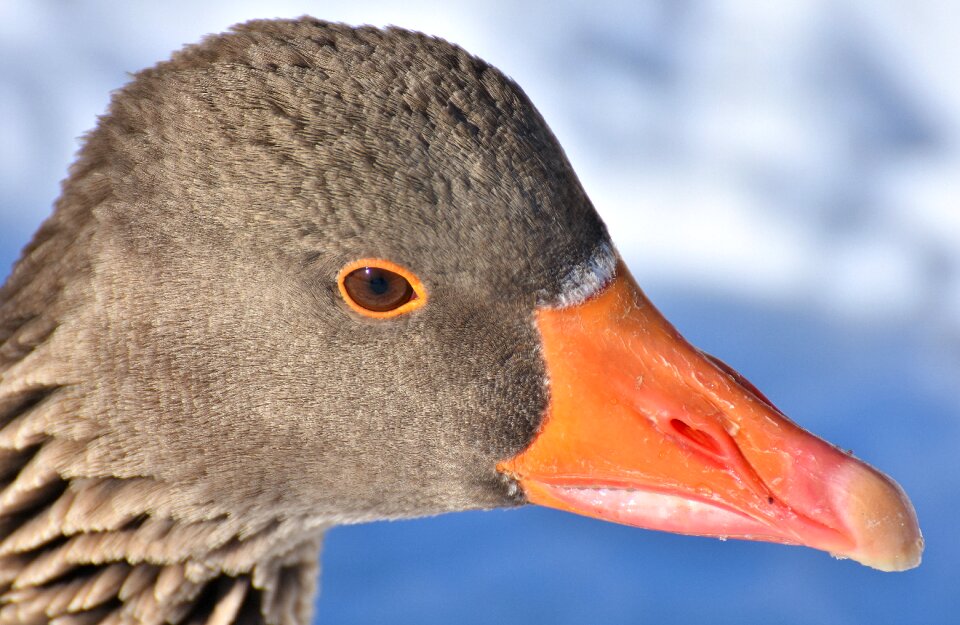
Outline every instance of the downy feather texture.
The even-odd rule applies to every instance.
[[[305,624],[310,618],[323,530],[334,524],[522,504],[522,494],[495,470],[496,462],[522,451],[536,431],[547,403],[547,385],[531,315],[535,306],[589,296],[568,277],[584,274],[599,284],[612,266],[609,238],[550,131],[519,88],[495,69],[448,42],[399,29],[356,28],[303,18],[250,22],[186,48],[121,88],[78,154],[52,215],[35,235],[0,292],[0,624],[242,623]],[[340,266],[363,256],[388,258],[417,272],[431,294],[430,306],[387,324],[358,318],[338,298],[333,278]]]

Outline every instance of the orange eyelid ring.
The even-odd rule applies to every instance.
[[[414,273],[402,266],[388,260],[376,258],[361,258],[347,264],[339,270],[337,277],[337,285],[341,296],[351,309],[368,318],[381,319],[393,318],[410,312],[423,306],[427,300],[427,292],[422,282]],[[367,268],[382,270],[395,274],[406,280],[412,290],[410,298],[395,308],[380,311],[371,309],[361,305],[349,291],[346,282],[348,277],[358,270]]]

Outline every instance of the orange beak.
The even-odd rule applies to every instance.
[[[550,407],[540,431],[528,449],[497,467],[518,480],[531,502],[633,526],[689,534],[807,545],[883,570],[905,570],[919,565],[923,544],[913,506],[895,481],[793,424],[737,372],[688,344],[644,296],[622,262],[616,279],[598,295],[579,305],[558,309],[539,309],[536,316],[550,383]]]

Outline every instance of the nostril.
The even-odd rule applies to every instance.
[[[670,425],[678,435],[697,448],[715,457],[721,457],[725,455],[724,450],[720,443],[711,435],[704,431],[693,427],[681,420],[677,419],[670,419]]]

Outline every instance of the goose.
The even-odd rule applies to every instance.
[[[178,51],[119,90],[78,154],[52,213],[23,252],[0,294],[0,624],[242,623],[305,624],[310,620],[323,532],[334,525],[535,503],[642,528],[812,546],[884,571],[918,566],[923,541],[911,503],[894,480],[794,425],[739,373],[687,343],[637,287],[551,131],[521,89],[494,67],[441,39],[397,28],[353,27],[308,18],[250,21]]]

